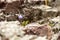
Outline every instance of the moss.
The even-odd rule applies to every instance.
[[[52,27],[56,24],[52,21],[48,23],[50,24],[49,25]]]

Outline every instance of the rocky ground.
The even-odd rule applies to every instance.
[[[1,40],[6,40],[6,39],[9,39],[9,40],[40,40],[41,39],[41,40],[48,40],[49,38],[47,39],[47,37],[51,37],[51,40],[57,40],[60,34],[60,26],[59,25],[60,24],[59,19],[60,17],[55,18],[51,19],[52,21],[54,21],[54,22],[58,22],[56,25],[55,23],[52,23],[55,24],[55,25],[52,26],[52,24],[50,26],[49,23],[48,24],[47,23],[46,24],[39,24],[37,21],[36,23],[31,23],[25,26],[22,26],[20,25],[20,22],[17,21],[10,21],[10,22],[4,21],[4,22],[2,21],[2,22],[0,22],[0,36],[1,36]],[[31,33],[31,32],[33,32]],[[47,34],[47,33],[49,33]],[[56,19],[57,19],[57,20]],[[56,21],[55,21],[56,20]],[[48,25],[49,25],[49,26]],[[52,26],[52,27],[51,26]],[[38,29],[37,28],[38,28]],[[39,29],[40,28],[40,29]],[[48,31],[49,30],[49,31]],[[39,36],[40,35],[40,36]],[[48,35],[48,36],[47,36]]]
[[[60,1],[56,0],[52,0],[54,1],[50,0],[48,1],[48,5],[45,5],[45,1],[43,0],[44,1],[40,0],[11,0],[13,1],[9,0],[0,0],[0,40],[60,40],[60,8],[59,10],[60,6],[59,7],[60,2],[59,4]]]

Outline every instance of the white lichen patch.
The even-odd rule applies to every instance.
[[[5,37],[11,37],[15,35],[21,35],[25,32],[21,31],[21,29],[18,21],[13,21],[11,22],[0,22],[0,30],[1,34],[5,35]]]

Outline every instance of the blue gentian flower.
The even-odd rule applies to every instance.
[[[21,15],[19,15],[18,18],[21,19],[24,17]]]

